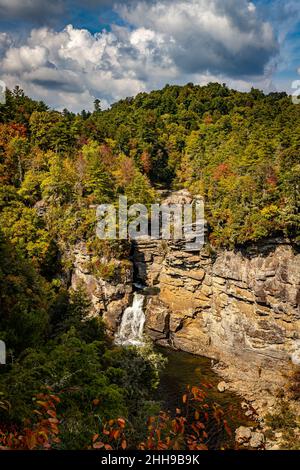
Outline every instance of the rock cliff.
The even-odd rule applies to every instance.
[[[157,241],[146,238],[133,242],[132,268],[123,269],[123,275],[107,280],[95,275],[90,268],[90,256],[82,245],[76,247],[72,285],[76,289],[80,283],[85,284],[93,304],[92,314],[100,314],[104,319],[111,334],[117,330],[123,311],[131,303],[133,279],[149,288],[146,309],[146,332],[158,343],[196,354],[211,357],[216,370],[231,383],[233,388],[239,391],[250,400],[255,399],[257,407],[263,407],[267,396],[274,396],[283,387],[293,366],[300,364],[300,255],[286,240],[280,239],[267,240],[253,247],[214,252],[207,243],[199,252],[186,252],[182,242]]]
[[[100,315],[103,319],[106,325],[108,334],[113,335],[117,328],[124,310],[131,302],[133,286],[133,269],[131,264],[123,265],[121,261],[117,260],[108,260],[114,265],[116,274],[106,279],[93,269],[92,259],[92,255],[87,249],[85,243],[80,243],[74,249],[72,254],[73,260],[73,267],[71,284],[72,288],[76,290],[83,285],[90,298],[92,306],[90,316]],[[107,259],[100,260],[104,264],[109,264]]]
[[[160,294],[149,297],[146,313],[147,331],[154,340],[164,344],[168,343],[178,349],[210,357],[217,360],[219,369],[225,377],[241,382],[238,389],[246,388],[249,393],[249,380],[256,386],[268,388],[273,392],[284,384],[285,377],[293,363],[300,364],[300,256],[285,240],[270,240],[253,248],[231,251],[210,252],[207,246],[198,253],[187,253],[175,244],[164,245],[162,241],[155,244],[152,240],[141,240],[136,243],[134,262],[139,280],[149,286],[156,286]]]
[[[212,358],[218,372],[232,382],[234,388],[250,399],[260,397],[261,408],[265,400],[264,394],[274,396],[284,385],[293,365],[300,365],[300,254],[286,240],[280,239],[267,240],[252,247],[214,252],[207,243],[200,252],[187,252],[181,242],[154,241],[150,239],[143,239],[135,242],[133,259],[136,278],[148,287],[156,287],[158,294],[149,297],[146,309],[146,328],[149,335],[160,344],[167,344],[182,350]],[[170,202],[178,202],[178,193],[171,196]],[[185,192],[179,192],[179,200],[182,193],[186,199]]]

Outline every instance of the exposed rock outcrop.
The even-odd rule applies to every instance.
[[[249,428],[242,426],[235,431],[235,438],[237,443],[246,447],[249,447],[253,449],[261,449],[263,448],[265,443],[265,439],[264,434],[260,432],[254,431],[250,428]]]
[[[73,289],[77,289],[83,285],[90,298],[92,306],[90,314],[92,316],[100,315],[103,319],[106,325],[109,334],[114,334],[120,322],[121,317],[124,310],[131,302],[133,286],[133,269],[131,264],[121,267],[121,261],[117,260],[108,260],[114,264],[118,274],[109,279],[105,279],[93,271],[92,267],[92,256],[87,249],[84,243],[77,245],[73,252],[74,261],[73,266],[72,279],[71,284]],[[107,263],[107,260],[102,260],[103,263]]]
[[[300,256],[286,240],[280,239],[269,240],[250,248],[231,251],[212,252],[207,244],[199,253],[185,251],[181,243],[143,239],[135,242],[134,263],[138,280],[148,286],[156,286],[159,290],[159,294],[149,298],[146,313],[146,325],[147,331],[153,339],[161,344],[169,344],[176,348],[193,353],[210,357],[217,360],[215,369],[228,381],[234,382],[236,388],[251,400],[262,401],[255,404],[263,408],[266,399],[260,391],[265,390],[267,396],[274,395],[278,388],[282,387],[293,363],[300,364]]]
[[[93,314],[100,314],[104,319],[110,332],[116,332],[123,311],[131,303],[133,279],[156,292],[148,297],[146,308],[146,331],[157,343],[212,358],[214,369],[223,377],[230,388],[237,390],[248,399],[255,409],[265,409],[267,405],[270,412],[276,405],[275,395],[284,385],[292,366],[300,364],[300,255],[286,240],[280,239],[269,240],[248,248],[213,252],[207,243],[199,252],[186,252],[182,242],[157,241],[146,238],[133,242],[133,269],[128,265],[122,275],[108,280],[95,275],[90,268],[90,256],[83,245],[79,245],[74,252],[75,258],[72,285],[75,289],[83,281],[93,302]],[[190,202],[186,192],[180,192],[177,202],[183,197]]]
[[[146,313],[148,333],[157,341],[167,341],[173,346],[182,350],[210,357],[221,361],[218,367],[223,376],[231,379],[235,370],[237,380],[241,380],[241,388],[249,388],[249,380],[257,380],[267,388],[276,389],[284,383],[283,375],[287,373],[292,362],[296,363],[300,353],[300,313],[299,309],[300,257],[287,242],[280,240],[269,241],[254,250],[227,251],[211,254],[205,246],[198,254],[185,252],[171,244],[166,249],[159,241],[155,248],[152,240],[149,244],[144,240],[137,243],[136,255],[140,264],[138,269],[140,280],[147,285],[159,287],[159,295],[149,300]]]

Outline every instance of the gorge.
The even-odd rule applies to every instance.
[[[252,402],[258,410],[263,410],[267,403],[270,410],[275,403],[275,397],[279,390],[283,390],[293,369],[300,362],[300,314],[299,310],[300,292],[300,256],[286,239],[268,239],[256,245],[233,250],[213,251],[208,244],[198,253],[185,251],[181,242],[153,240],[149,238],[135,241],[132,247],[132,266],[126,272],[122,283],[109,282],[95,278],[85,270],[88,254],[79,249],[75,255],[75,268],[72,280],[73,288],[83,281],[92,299],[94,312],[103,316],[108,330],[113,336],[118,330],[117,341],[122,338],[123,344],[138,344],[145,321],[145,332],[157,344],[211,358],[214,362],[214,369],[230,383],[231,388]],[[192,197],[185,190],[172,193],[170,201],[187,200]],[[132,307],[131,305],[134,281],[144,286],[144,295],[135,293]],[[145,318],[140,312],[144,304]]]
[[[24,424],[30,418],[33,432],[37,421],[35,400],[50,386],[57,395],[60,441],[46,433],[44,442],[52,448],[83,449],[104,444],[119,449],[126,445],[119,440],[112,446],[100,429],[100,442],[91,439],[99,433],[99,424],[120,418],[122,435],[125,420],[129,433],[128,448],[137,449],[148,437],[147,419],[173,408],[159,404],[164,396],[202,377],[213,384],[208,393],[214,404],[231,397],[250,416],[256,411],[256,427],[269,426],[273,434],[284,433],[279,448],[300,448],[300,341],[299,194],[300,110],[286,93],[240,92],[216,83],[201,86],[189,83],[185,86],[167,85],[162,89],[121,100],[108,109],[82,113],[60,112],[30,98],[18,87],[6,92],[7,105],[0,105],[0,293],[0,340],[6,344],[7,358],[0,375],[0,419],[4,425],[0,444],[5,447],[28,446]],[[134,238],[129,229],[134,215],[128,212],[128,231],[131,237],[120,236],[120,216],[115,226],[119,238],[99,238],[97,208],[108,205],[119,215],[121,198],[128,200],[128,207],[142,205],[145,209],[160,204],[189,204],[191,200],[205,203],[205,245],[192,250],[181,240]],[[239,436],[242,446],[254,438],[257,448],[264,448],[262,437],[242,428]],[[181,406],[185,416],[196,417],[181,434],[181,450],[189,449],[189,430],[199,419]],[[157,401],[154,396],[163,383],[165,387]],[[13,445],[8,442],[10,434],[17,435]],[[176,450],[177,442],[171,440],[168,447]],[[169,357],[169,365],[164,369],[164,355]],[[199,447],[208,438],[200,435]],[[159,449],[163,441],[149,445]]]

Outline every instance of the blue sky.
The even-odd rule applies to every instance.
[[[83,2],[78,0],[0,0],[0,79],[10,87],[18,84],[31,96],[42,99],[57,109],[67,107],[75,111],[92,108],[95,97],[101,98],[104,107],[121,98],[174,83],[181,84],[188,82],[203,84],[213,81],[226,82],[230,87],[246,90],[253,86],[269,91],[284,90],[292,94],[292,83],[299,79],[300,35],[300,4],[299,0],[187,0],[87,0]]]

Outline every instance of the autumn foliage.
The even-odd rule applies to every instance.
[[[215,403],[209,404],[207,398],[207,390],[212,386],[205,384],[201,387],[187,387],[187,391],[182,397],[182,407],[176,409],[175,415],[162,411],[156,416],[149,417],[145,423],[145,437],[143,441],[137,444],[131,441],[131,430],[130,423],[123,418],[111,419],[100,424],[98,429],[91,439],[91,443],[86,442],[86,449],[97,450],[123,450],[135,448],[142,450],[208,450],[212,445],[216,446],[216,439],[225,432],[231,438],[232,432],[225,418],[225,411]],[[57,407],[61,402],[60,398],[48,389],[47,393],[42,393],[36,396],[34,400],[36,407],[32,412],[33,416],[32,420],[27,420],[22,429],[13,426],[0,428],[0,450],[52,450],[61,448],[60,423],[64,416],[58,418]],[[1,402],[1,406],[9,411],[9,402]],[[95,408],[100,405],[99,399],[95,399],[92,404]]]
[[[137,446],[141,450],[209,450],[211,444],[215,446],[219,436],[225,432],[229,438],[232,436],[232,431],[228,424],[224,411],[220,406],[215,403],[209,404],[207,398],[207,389],[211,388],[210,384],[205,384],[201,387],[187,387],[187,391],[182,397],[182,407],[176,409],[175,417],[169,413],[162,411],[156,416],[149,417],[146,424],[146,432],[145,439]],[[123,419],[116,420],[111,420],[103,426],[99,432],[93,436],[92,449],[115,450],[126,449],[128,445],[126,435],[127,422]]]
[[[209,384],[205,384],[201,387],[188,387],[186,392],[182,398],[182,407],[176,409],[176,416],[172,417],[169,413],[162,412],[156,417],[149,418],[148,423],[148,433],[147,438],[144,442],[140,444],[140,449],[145,450],[208,450],[211,442],[217,434],[222,433],[224,429],[230,437],[232,433],[225,418],[225,412],[215,403],[209,404],[207,398],[207,389],[211,387]]]
[[[18,429],[13,426],[8,429],[0,428],[0,450],[48,450],[60,444],[59,431],[59,419],[57,418],[56,407],[60,401],[59,397],[49,392],[44,394],[39,394],[36,398],[35,402],[37,406],[33,411],[33,414],[38,418],[31,421],[26,422],[23,429]]]

